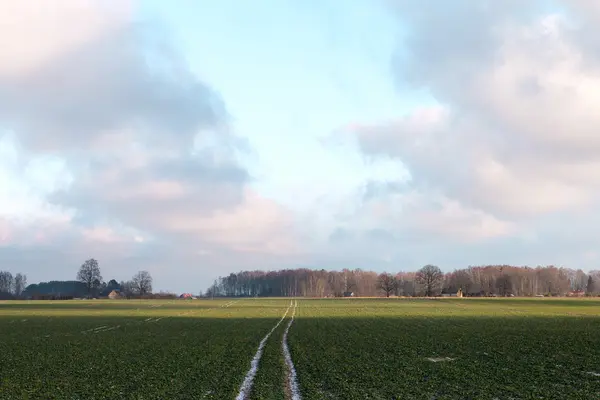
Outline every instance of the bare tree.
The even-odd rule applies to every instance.
[[[453,282],[458,289],[462,289],[464,293],[469,293],[473,286],[473,281],[470,274],[468,270],[459,270],[454,272],[453,277],[454,281]]]
[[[429,297],[433,296],[439,289],[442,282],[443,282],[444,276],[442,272],[439,267],[432,265],[426,265],[418,271],[416,275],[416,282],[424,286],[425,294],[428,298]]]
[[[7,271],[0,271],[0,293],[6,293],[11,294],[13,293],[14,285],[14,279],[12,273]]]
[[[506,274],[502,274],[496,281],[496,287],[498,290],[498,294],[501,296],[507,296],[513,293],[513,280],[510,275]]]
[[[132,281],[121,281],[119,284],[121,294],[129,298],[134,294],[134,285]]]
[[[15,276],[14,281],[14,293],[17,297],[21,295],[27,286],[27,279],[26,275],[19,273],[18,272]]]
[[[384,292],[388,299],[390,295],[396,291],[398,284],[396,277],[391,274],[384,272],[378,276],[377,288]]]
[[[100,271],[98,261],[92,258],[93,259],[86,260],[81,266],[79,270],[77,275],[77,279],[86,285],[88,295],[91,295],[94,290],[100,287],[102,281],[102,277]]]
[[[400,272],[395,275],[398,287],[392,294],[408,296],[419,295],[438,295],[443,288],[445,292],[451,293],[461,289],[468,295],[500,295],[531,296],[548,293],[557,294],[565,293],[571,288],[581,287],[586,288],[591,275],[593,291],[597,293],[600,289],[600,271],[590,271],[586,274],[573,270],[551,266],[539,266],[535,267],[504,265],[480,265],[459,269],[447,274],[438,273],[439,281],[421,270],[419,282],[416,278],[417,272]],[[299,269],[291,270],[287,269],[278,271],[245,271],[218,278],[206,292],[212,296],[292,296],[296,295],[321,297],[328,296],[341,296],[346,289],[355,291],[362,296],[375,296],[382,293],[379,283],[379,273],[359,269],[336,271]],[[582,285],[583,277],[586,284]]]
[[[585,291],[587,284],[588,280],[588,276],[585,272],[580,269],[577,270],[567,269],[566,274],[571,284],[570,289],[574,291]]]
[[[139,295],[143,295],[148,294],[152,292],[152,277],[148,271],[140,271],[133,276],[132,280],[133,288]]]

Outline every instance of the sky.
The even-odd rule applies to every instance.
[[[296,268],[357,268],[390,272],[414,270],[431,263],[446,270],[484,264],[557,265],[588,270],[599,268],[600,221],[600,4],[591,0],[520,1],[312,0],[202,1],[119,0],[0,0],[0,183],[0,270],[26,273],[30,283],[55,279],[74,279],[80,265],[88,258],[98,259],[104,279],[126,280],[142,269],[152,273],[155,290],[199,292],[218,277],[242,270]]]

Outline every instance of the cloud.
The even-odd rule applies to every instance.
[[[3,34],[0,39],[3,56],[3,62],[0,68],[0,75],[4,77],[19,77],[38,69],[42,65],[76,48],[81,48],[91,39],[100,37],[126,24],[131,20],[134,3],[128,0],[123,1],[115,0],[102,1],[94,0],[79,2],[64,0],[58,0],[51,3],[40,4],[32,1],[2,3],[2,28]]]
[[[99,258],[105,276],[125,279],[141,268],[150,270],[161,288],[196,291],[231,270],[304,266],[320,268],[413,269],[430,262],[447,268],[479,263],[594,263],[600,200],[599,80],[598,7],[592,0],[563,1],[553,5],[545,1],[453,1],[431,8],[410,0],[385,1],[403,33],[391,65],[399,97],[426,90],[436,101],[390,120],[372,123],[373,115],[364,114],[367,121],[339,121],[346,139],[349,133],[372,173],[357,190],[324,188],[312,205],[289,209],[261,195],[244,156],[253,143],[237,134],[227,103],[217,89],[192,70],[172,39],[147,21],[138,20],[137,2],[88,0],[83,2],[56,0],[49,7],[28,2],[0,2],[0,134],[0,185],[10,189],[0,192],[0,263],[28,273],[32,279],[72,279],[80,262],[89,257]],[[331,118],[340,118],[334,109]]]
[[[600,154],[599,49],[591,39],[600,33],[595,23],[600,17],[596,2],[586,1],[560,2],[566,12],[546,12],[541,2],[530,2],[522,9],[522,2],[453,2],[446,7],[426,8],[409,1],[399,1],[392,6],[400,21],[410,27],[409,33],[400,44],[394,63],[395,78],[399,86],[426,88],[438,101],[439,105],[420,109],[396,120],[368,126],[357,124],[352,130],[363,153],[370,156],[391,156],[402,162],[411,172],[411,182],[401,197],[382,194],[379,200],[371,200],[366,207],[373,209],[385,199],[396,207],[415,193],[418,199],[407,220],[427,232],[453,239],[461,237],[473,242],[481,239],[515,237],[526,241],[535,238],[546,245],[555,245],[560,242],[572,244],[579,235],[563,235],[557,227],[568,221],[579,221],[587,226],[585,233],[597,235],[597,228],[580,215],[593,215],[600,207]]]
[[[13,38],[5,47],[7,53],[2,58],[9,61],[0,72],[0,115],[6,128],[18,131],[20,141],[34,150],[73,149],[94,147],[108,135],[120,135],[125,131],[134,139],[175,150],[192,144],[193,139],[200,129],[214,127],[225,121],[225,111],[217,93],[197,79],[167,45],[151,36],[151,27],[126,17],[123,8],[128,9],[128,4],[105,3],[93,1],[81,4],[70,1],[59,1],[48,15],[39,15],[45,11],[26,2],[23,6],[9,5],[4,17],[27,21],[27,32],[20,26],[13,28],[11,23],[3,34],[4,39]],[[77,20],[75,26],[64,24],[65,20]],[[51,34],[45,31],[51,27],[57,31]],[[41,25],[34,25],[38,18],[42,20]],[[25,43],[21,43],[20,37],[25,37]]]
[[[197,290],[207,283],[207,276],[215,276],[220,268],[236,268],[244,258],[257,265],[265,254],[284,254],[295,249],[291,214],[280,206],[260,197],[249,189],[250,175],[238,161],[238,154],[247,150],[248,144],[232,132],[229,114],[218,92],[197,77],[167,39],[157,37],[153,25],[134,19],[135,4],[127,1],[65,1],[45,7],[29,2],[4,2],[0,4],[0,57],[4,60],[0,69],[0,126],[12,142],[8,149],[19,148],[14,162],[2,168],[12,177],[10,196],[2,201],[17,208],[0,212],[0,259],[24,257],[21,267],[40,279],[73,277],[79,264],[87,257],[99,258],[106,275],[126,279],[139,269],[148,269],[162,279],[165,287],[180,288],[182,280],[188,280],[189,289]],[[30,265],[23,253],[43,248],[65,263],[55,271],[44,265]],[[53,174],[69,177],[61,181],[49,179],[51,162],[59,162],[64,167]],[[29,202],[20,208],[14,200],[17,193]]]

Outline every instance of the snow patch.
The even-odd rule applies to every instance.
[[[220,306],[222,308],[227,308],[240,301],[238,300],[234,301],[231,301],[227,303]]]
[[[288,370],[287,383],[287,387],[290,393],[291,400],[301,400],[301,397],[297,381],[297,374],[292,360],[287,341],[288,335],[289,330],[294,320],[295,315],[297,307],[297,299],[295,302],[290,321],[289,322],[284,333],[282,343],[282,348],[285,360]]]
[[[446,362],[455,360],[455,358],[445,357],[429,357],[425,359],[427,360],[434,363],[441,362]]]
[[[117,329],[121,326],[119,325],[115,326],[109,327],[103,330],[98,330],[93,332],[96,333],[110,331],[116,329]]]
[[[100,326],[95,328],[93,328],[86,330],[80,332],[82,333],[86,333],[90,332],[97,331],[107,328],[107,327],[105,324],[104,326]]]

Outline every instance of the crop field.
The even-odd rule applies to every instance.
[[[152,301],[126,300],[0,302],[0,399],[417,399],[600,399],[600,301],[592,299],[299,299],[245,299]]]

